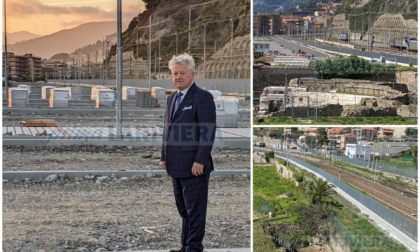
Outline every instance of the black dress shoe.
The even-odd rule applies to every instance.
[[[186,247],[182,247],[178,250],[171,250],[168,252],[185,252],[186,251]]]

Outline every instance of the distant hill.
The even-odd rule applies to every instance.
[[[42,36],[25,31],[18,31],[20,32],[7,33],[7,39],[8,45],[11,44],[37,38]],[[3,34],[3,45],[5,44],[4,41],[4,31]]]
[[[86,23],[71,29],[62,30],[58,32],[48,35],[22,42],[17,43],[12,45],[8,45],[8,51],[12,51],[16,54],[24,54],[25,52],[34,54],[36,56],[44,58],[49,58],[54,55],[60,53],[70,53],[81,47],[94,43],[109,35],[117,32],[117,22],[93,22],[91,23]],[[125,30],[128,25],[123,24],[121,29]]]
[[[297,6],[303,4],[310,2],[326,2],[330,3],[337,2],[343,2],[343,0],[325,0],[321,1],[307,0],[257,0],[253,1],[253,7],[254,12],[272,12],[277,14],[281,13],[285,14],[287,12],[291,9],[296,9]]]
[[[382,12],[384,13],[388,11],[387,3],[389,3],[389,12],[394,13],[399,13],[403,15],[404,19],[413,19],[418,21],[417,11],[418,7],[418,0],[391,0],[387,1],[377,0],[345,0],[343,6],[334,14],[347,13],[352,13],[356,14],[368,12],[370,6],[372,12]],[[372,23],[381,15],[372,14]]]

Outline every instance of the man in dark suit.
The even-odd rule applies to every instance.
[[[202,242],[204,237],[210,172],[214,169],[211,156],[211,152],[214,141],[216,126],[216,110],[213,96],[208,92],[198,87],[193,81],[195,70],[195,61],[189,54],[182,54],[171,59],[169,66],[172,72],[173,83],[178,90],[168,97],[164,125],[162,151],[160,166],[167,171],[168,175],[172,177],[173,188],[178,211],[182,218],[182,227],[181,242],[182,246],[180,250],[172,250],[169,252],[202,252],[204,248]]]

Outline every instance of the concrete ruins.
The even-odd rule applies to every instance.
[[[318,116],[406,116],[413,116],[416,109],[413,103],[415,94],[412,93],[412,88],[408,85],[403,83],[381,82],[365,80],[342,79],[320,80],[313,78],[297,78],[290,80],[287,89],[283,86],[269,86],[264,89],[260,97],[259,115],[284,116],[290,116],[294,118],[308,118],[315,115],[316,111]]]

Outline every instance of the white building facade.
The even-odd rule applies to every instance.
[[[346,144],[346,146],[345,155],[349,157],[350,158],[356,158],[366,160],[368,160],[370,156],[370,151],[371,147],[370,144],[369,146],[367,141],[357,141],[357,144]]]

